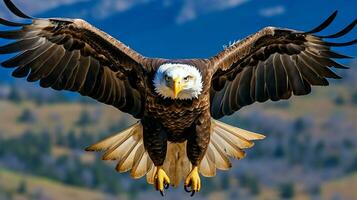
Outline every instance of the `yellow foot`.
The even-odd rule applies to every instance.
[[[169,188],[170,180],[166,173],[165,172],[162,168],[162,166],[157,166],[156,173],[154,179],[154,185],[156,190],[159,190],[161,195],[164,196],[164,189],[168,189]]]
[[[199,192],[201,187],[201,183],[198,171],[198,167],[196,166],[195,165],[187,177],[184,184],[184,188],[186,192],[191,192],[191,196],[192,196],[197,192]],[[187,187],[190,187],[191,189],[192,190],[188,190]]]

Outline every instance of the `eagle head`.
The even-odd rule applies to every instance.
[[[154,83],[155,90],[158,94],[164,98],[178,99],[183,100],[190,100],[198,97],[201,93],[203,85],[202,82],[202,76],[200,72],[196,67],[185,64],[181,64],[167,63],[160,66],[157,71],[154,77],[153,83]]]

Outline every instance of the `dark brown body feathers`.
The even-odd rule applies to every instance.
[[[156,69],[161,65],[167,63],[176,63],[187,64],[196,67],[202,74],[204,87],[201,94],[197,99],[189,100],[174,100],[167,98],[165,99],[158,96],[151,84],[154,73],[147,79],[149,89],[146,96],[144,124],[158,124],[154,127],[161,127],[160,131],[160,135],[156,134],[157,130],[144,129],[144,141],[146,135],[149,138],[145,144],[146,149],[155,149],[154,147],[161,147],[156,149],[161,149],[151,153],[151,157],[155,158],[153,162],[157,165],[161,165],[164,161],[167,146],[165,142],[163,144],[161,140],[166,140],[172,142],[183,142],[188,141],[187,150],[189,153],[189,159],[193,164],[197,165],[202,158],[208,146],[210,131],[210,117],[209,112],[210,108],[209,101],[210,95],[209,97],[211,75],[210,68],[210,63],[208,60],[196,59],[190,60],[162,60],[162,62],[157,62],[152,68]],[[145,134],[145,131],[154,132],[153,134]],[[161,136],[165,134],[165,138]]]

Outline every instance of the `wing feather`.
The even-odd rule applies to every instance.
[[[285,70],[282,64],[282,62],[280,58],[280,55],[275,54],[273,62],[274,62],[275,75],[276,89],[276,93],[279,99],[288,91],[288,78],[285,72]]]
[[[235,107],[243,106],[251,104],[254,101],[251,99],[250,90],[252,75],[252,68],[246,68],[240,73],[242,73],[240,79],[239,78],[238,88],[237,88],[239,96],[236,98],[240,98],[238,99],[239,105],[238,103]],[[234,100],[233,102],[235,102]]]
[[[45,87],[50,87],[56,90],[67,90],[80,93],[82,95],[88,96],[107,104],[112,105],[121,110],[139,118],[143,115],[142,95],[145,88],[145,78],[144,71],[149,72],[152,66],[146,66],[147,62],[145,58],[122,43],[84,21],[79,19],[43,18],[39,19],[30,17],[21,11],[9,0],[4,0],[5,3],[9,10],[19,17],[31,20],[31,23],[23,23],[11,22],[0,18],[0,24],[7,26],[22,28],[18,30],[0,30],[0,38],[15,40],[15,41],[0,47],[0,54],[5,54],[18,53],[16,56],[2,62],[2,66],[8,68],[16,68],[13,72],[13,77],[27,77],[27,81],[40,81],[40,86]]]
[[[337,79],[342,78],[329,69],[332,67],[344,69],[347,68],[333,60],[351,58],[351,57],[334,52],[331,47],[349,46],[357,43],[357,38],[351,41],[338,43],[324,41],[323,38],[337,38],[345,35],[355,27],[357,22],[355,20],[337,33],[326,36],[320,36],[312,35],[328,27],[336,17],[337,12],[335,12],[319,26],[311,31],[305,32],[287,29],[268,27],[232,45],[214,57],[210,59],[214,73],[212,78],[210,94],[211,100],[211,116],[217,119],[232,114],[240,108],[255,102],[264,102],[268,100],[276,101],[290,98],[292,94],[297,95],[305,95],[311,93],[311,85],[328,85],[327,78]]]
[[[255,92],[256,100],[260,102],[264,102],[268,98],[265,82],[265,71],[264,69],[265,67],[263,62],[259,62],[259,63],[256,70],[256,85]]]
[[[69,63],[73,56],[74,52],[66,51],[65,51],[63,56],[61,60],[57,64],[56,66],[53,66],[53,68],[49,73],[49,74],[40,80],[40,86],[46,88],[53,86],[60,77],[65,69],[66,69],[66,67]]]
[[[64,48],[60,47],[55,54],[53,54],[51,58],[46,61],[43,65],[38,71],[37,73],[41,74],[41,79],[49,76],[49,75],[55,68],[56,67],[62,67],[57,65],[62,61],[66,52]]]
[[[274,56],[275,57],[278,55],[274,54],[273,56],[269,57],[267,61],[266,60],[264,68],[265,70],[265,83],[268,94],[270,99],[274,100],[272,101],[276,101],[279,99],[278,96],[276,86],[276,78],[275,73],[276,75],[275,68],[273,65]]]

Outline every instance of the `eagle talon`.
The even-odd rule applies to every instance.
[[[187,185],[184,185],[184,189],[187,193],[191,193],[193,191],[187,188],[191,186]]]
[[[155,177],[155,181],[154,186],[155,184],[155,189],[159,191],[162,196],[164,196],[165,195],[164,190],[169,188],[170,180],[166,173],[165,172],[162,168],[162,166],[158,166],[156,172]]]
[[[169,189],[170,185],[169,184],[165,182],[164,187],[164,189]]]
[[[198,171],[198,167],[196,165],[189,174],[186,179],[184,185],[184,190],[189,193],[191,192],[191,195],[189,196],[194,196],[195,193],[200,191],[201,185],[201,183]],[[188,188],[189,186],[191,189],[190,191]]]

